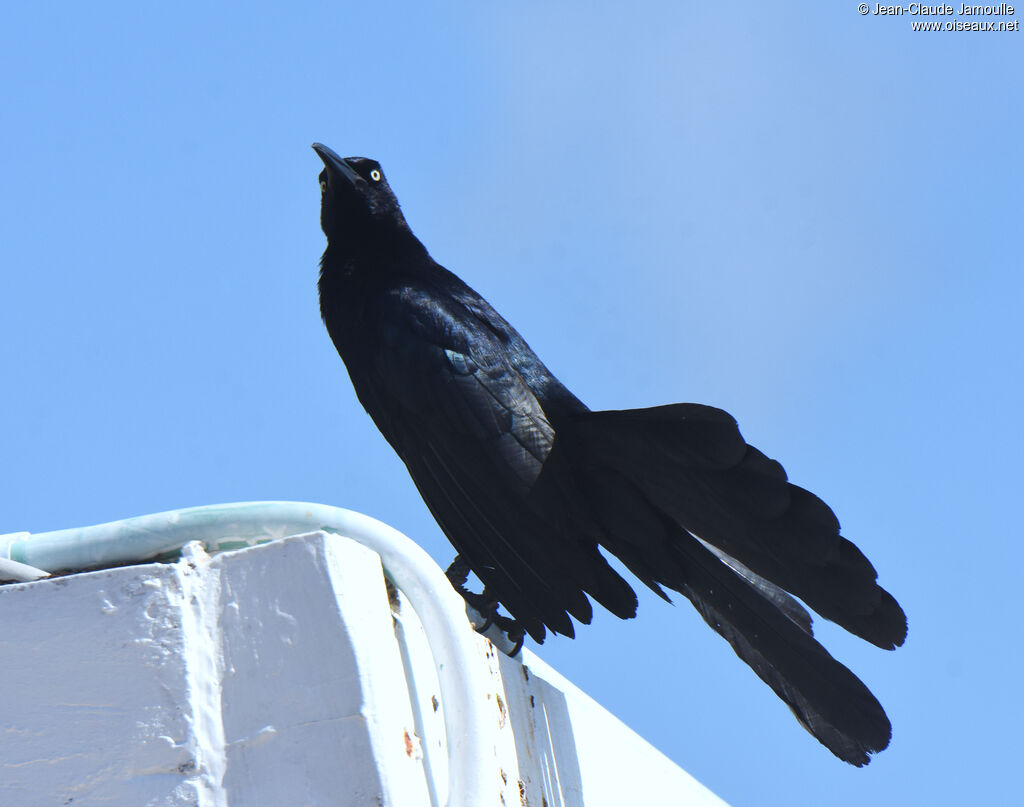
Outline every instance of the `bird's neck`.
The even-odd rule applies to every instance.
[[[370,299],[404,281],[428,276],[438,269],[423,246],[409,230],[402,234],[385,239],[359,238],[330,238],[322,259],[318,286],[322,310],[329,308],[346,312],[344,319],[359,320],[363,309]]]
[[[327,249],[322,259],[322,274],[331,275],[338,273],[347,276],[354,274],[385,275],[393,272],[433,263],[423,245],[407,226],[391,227],[382,234],[368,228],[350,232],[343,230],[329,236]]]

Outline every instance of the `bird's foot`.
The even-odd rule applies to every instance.
[[[511,650],[502,647],[504,653],[510,657],[514,657],[519,654],[522,649],[525,639],[525,630],[520,623],[513,619],[495,613],[492,618],[494,624],[505,636],[512,645]]]
[[[516,620],[498,613],[500,602],[490,595],[486,588],[479,594],[471,591],[465,586],[470,570],[469,564],[460,556],[456,556],[446,571],[446,575],[453,586],[468,604],[479,614],[483,621],[473,623],[474,630],[484,636],[493,626],[502,633],[512,645],[512,649],[502,648],[511,658],[519,653],[524,643],[525,631]]]
[[[523,646],[525,638],[525,630],[519,622],[512,618],[498,613],[499,603],[491,597],[486,590],[481,595],[466,591],[461,592],[467,603],[478,612],[483,619],[481,623],[473,623],[474,630],[490,639],[497,646],[510,657],[517,656]]]

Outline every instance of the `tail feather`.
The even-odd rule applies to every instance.
[[[889,743],[892,729],[883,709],[867,687],[813,638],[811,618],[796,597],[826,618],[885,649],[903,643],[907,621],[897,602],[877,584],[875,569],[857,547],[840,535],[838,521],[829,507],[812,493],[789,483],[782,465],[745,443],[730,415],[709,407],[681,404],[653,409],[585,413],[559,431],[559,438],[571,453],[602,544],[646,584],[665,597],[662,586],[685,594],[705,620],[789,707],[809,732],[841,759],[861,767]]]
[[[639,488],[613,470],[592,468],[586,476],[595,508],[593,515],[603,530],[602,543],[637,576],[660,592],[660,584],[680,592],[691,601],[708,624],[729,642],[734,651],[786,703],[809,732],[839,758],[858,766],[868,763],[870,754],[887,747],[892,729],[883,709],[864,684],[825,650],[811,635],[809,614],[788,595],[682,529],[650,504]]]
[[[887,747],[891,737],[891,725],[882,707],[866,686],[843,665],[838,662],[817,642],[751,587],[743,584],[722,562],[694,541],[685,548],[690,581],[680,589],[691,601],[707,623],[729,642],[735,652],[787,704],[804,727],[837,757],[858,767],[870,762],[870,755]]]
[[[710,551],[763,596],[770,601],[795,623],[808,634],[813,635],[813,620],[805,608],[794,598],[776,585],[757,575],[741,563],[705,541],[701,540],[701,544]]]
[[[714,408],[686,403],[648,409],[583,413],[568,430],[586,468],[613,468],[643,492],[644,498],[678,525],[751,571],[754,575],[799,598],[821,615],[881,648],[890,649],[903,643],[906,633],[906,618],[894,599],[876,583],[877,573],[865,556],[839,533],[839,523],[831,509],[817,496],[789,482],[782,466],[745,442],[730,415]]]

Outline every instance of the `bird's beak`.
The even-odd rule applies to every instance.
[[[312,147],[325,164],[330,179],[334,180],[344,178],[350,184],[354,186],[360,183],[365,185],[365,180],[361,177],[339,156],[331,149],[319,143],[313,143]]]

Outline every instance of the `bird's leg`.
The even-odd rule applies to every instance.
[[[476,632],[483,634],[493,625],[503,632],[514,645],[513,650],[507,654],[512,657],[518,654],[524,643],[525,631],[514,619],[498,614],[499,601],[491,595],[486,586],[480,595],[468,590],[465,585],[471,570],[468,563],[458,554],[446,571],[446,575],[453,586],[468,604],[474,608],[485,620],[482,624],[473,626]]]
[[[451,583],[457,590],[462,591],[467,580],[471,570],[468,562],[463,559],[461,555],[456,555],[447,569],[445,573]]]
[[[474,629],[482,633],[493,623],[499,604],[496,600],[488,596],[486,588],[482,594],[471,592],[465,585],[471,570],[469,564],[460,555],[455,558],[446,571],[446,575],[453,586],[468,604],[478,611],[485,621],[482,625],[474,625]]]

